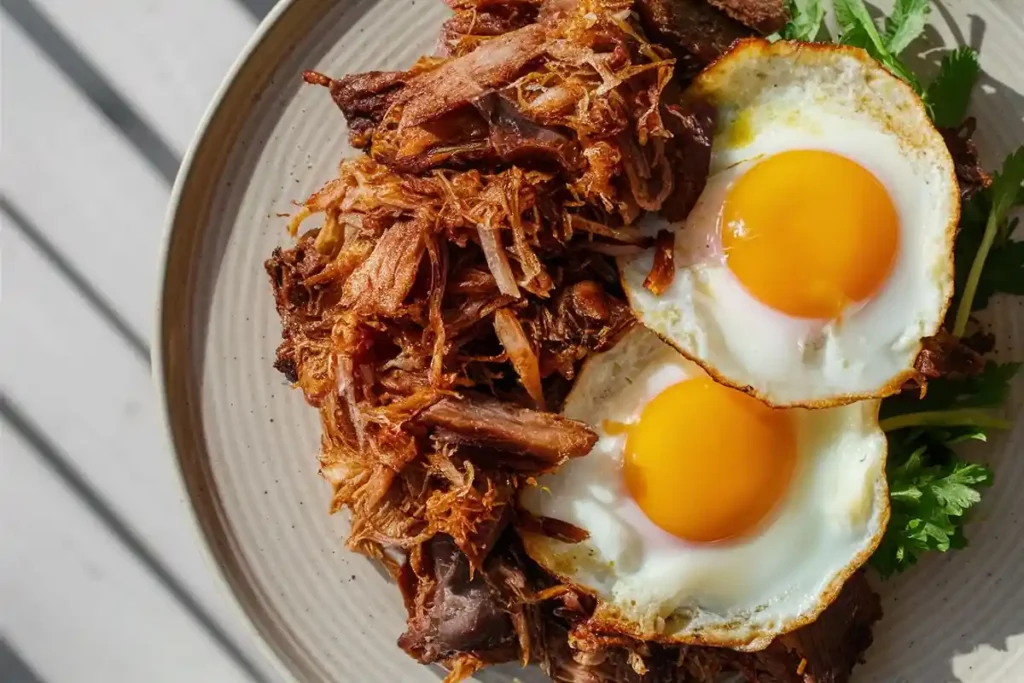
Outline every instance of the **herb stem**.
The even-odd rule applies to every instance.
[[[1012,425],[1009,421],[992,415],[986,411],[974,408],[928,411],[903,414],[884,419],[879,422],[880,427],[886,432],[912,427],[977,427],[983,429],[1007,429]]]
[[[952,333],[955,337],[963,337],[972,309],[974,300],[987,257],[996,237],[999,220],[998,212],[993,209],[988,218],[983,238],[971,266],[957,310]]]

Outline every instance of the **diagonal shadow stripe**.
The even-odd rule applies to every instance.
[[[191,593],[154,554],[145,543],[118,515],[66,457],[45,435],[10,399],[5,392],[0,391],[0,418],[26,442],[49,468],[105,525],[114,535],[152,574],[156,579],[241,669],[258,683],[271,683],[231,638],[215,621]]]
[[[43,683],[43,679],[26,663],[15,649],[4,639],[0,636],[0,679],[6,683]]]
[[[277,0],[236,0],[258,21],[262,20],[276,4]]]
[[[108,325],[116,331],[142,361],[148,365],[150,361],[150,348],[146,342],[112,306],[103,295],[93,287],[74,265],[70,263],[36,226],[16,207],[12,205],[4,195],[0,194],[0,210],[9,220],[11,225],[21,233],[69,282],[83,297]]]
[[[0,0],[0,5],[12,19],[68,78],[73,85],[126,137],[137,150],[169,184],[173,183],[180,163],[180,158],[154,128],[144,120],[117,90],[81,52],[78,48],[67,39],[35,5],[31,0]]]

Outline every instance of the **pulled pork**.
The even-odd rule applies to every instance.
[[[494,2],[490,0],[452,0],[455,16],[445,24],[441,41],[446,58],[423,58],[412,69],[402,72],[356,74],[337,80],[310,71],[305,80],[327,87],[348,121],[352,145],[368,150],[372,158],[398,172],[420,173],[429,169],[518,164],[546,167],[567,187],[569,203],[599,207],[621,225],[632,223],[642,210],[657,211],[667,202],[675,206],[688,203],[673,197],[702,188],[707,171],[707,159],[680,165],[670,163],[693,136],[709,140],[714,121],[701,119],[697,128],[666,124],[668,107],[679,104],[678,88],[668,89],[677,62],[668,49],[648,42],[632,14],[633,0],[581,0],[570,2]]]
[[[608,256],[598,252],[602,246],[623,245],[616,229],[565,213],[555,201],[559,190],[545,173],[512,168],[496,173],[438,171],[424,177],[397,173],[365,156],[342,162],[338,177],[308,199],[294,221],[294,231],[309,214],[323,214],[323,226],[302,235],[293,249],[276,251],[266,263],[284,330],[275,365],[304,391],[307,401],[319,409],[324,430],[321,453],[322,474],[335,485],[334,508],[348,507],[353,512],[351,547],[379,558],[386,547],[410,548],[439,532],[449,533],[467,556],[479,564],[504,527],[520,477],[534,476],[590,451],[596,437],[586,426],[541,410],[561,404],[559,381],[546,396],[545,379],[571,380],[579,362],[592,351],[606,349],[633,324]]]
[[[474,572],[451,540],[440,535],[413,549],[402,568],[400,584],[410,613],[408,628],[398,642],[410,655],[424,663],[443,662],[451,671],[445,683],[461,681],[486,664],[509,661],[538,664],[556,683],[713,683],[731,674],[748,683],[845,683],[864,650],[871,644],[871,627],[881,616],[880,601],[861,573],[851,578],[831,606],[813,623],[777,639],[764,651],[751,653],[711,647],[666,645],[602,631],[590,621],[596,604],[590,596],[556,582],[524,554],[514,534],[507,534],[487,559],[480,571]]]
[[[818,623],[778,640],[762,653],[660,645],[601,631],[591,620],[595,600],[559,583],[525,556],[512,523],[573,542],[588,532],[554,519],[531,518],[516,510],[516,491],[568,460],[588,453],[597,438],[587,426],[556,414],[583,360],[610,347],[635,323],[619,284],[613,257],[656,246],[659,254],[647,286],[659,292],[671,283],[671,234],[648,239],[633,224],[643,211],[661,211],[670,221],[685,218],[705,185],[715,108],[680,96],[692,66],[718,55],[728,41],[779,21],[775,1],[674,2],[668,7],[617,0],[450,0],[454,15],[441,30],[440,57],[424,57],[407,71],[363,73],[336,79],[307,71],[305,81],[326,87],[348,121],[351,143],[367,153],[340,163],[338,175],[306,200],[292,220],[293,248],[275,250],[266,263],[283,329],[275,365],[319,412],[322,426],[320,473],[334,486],[332,509],[351,512],[350,548],[385,563],[403,591],[410,620],[399,645],[417,660],[447,665],[453,683],[496,661],[537,662],[556,682],[597,683],[617,681],[710,682],[721,673],[734,672],[753,682],[843,681],[870,639],[870,625],[878,616],[877,599],[858,576]],[[711,30],[680,29],[686,16],[709,17]],[[669,49],[648,42],[645,30],[680,39]],[[315,214],[321,226],[303,231],[303,222]]]

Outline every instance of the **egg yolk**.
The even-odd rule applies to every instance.
[[[638,421],[629,427],[626,438],[623,474],[628,492],[651,521],[678,538],[693,542],[714,542],[748,535],[764,520],[785,494],[796,465],[796,438],[790,412],[772,409],[750,396],[718,384],[709,378],[689,379],[665,389],[645,406]]]
[[[877,293],[893,269],[899,242],[898,214],[886,189],[873,174],[855,162],[833,153],[817,150],[793,150],[768,157],[748,170],[729,190],[722,211],[722,241],[727,265],[747,290],[763,304],[794,317],[837,319],[848,305],[863,301]]]

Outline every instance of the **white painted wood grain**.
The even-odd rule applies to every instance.
[[[147,366],[139,360],[15,229],[5,226],[0,232],[3,302],[0,313],[0,386],[70,459],[79,471],[191,591],[238,644],[272,676],[238,610],[214,578],[214,574],[200,550],[200,541],[192,528],[175,469],[174,460],[164,442]],[[58,563],[64,560],[56,556],[43,559]],[[32,493],[47,501],[48,492]],[[99,612],[96,622],[101,626],[105,618]],[[61,492],[59,504],[69,495]]]
[[[164,134],[179,154],[184,152],[211,97],[256,26],[256,21],[236,0],[36,0],[38,4],[67,37],[73,41],[157,130]]]
[[[0,595],[4,596],[0,617],[0,632],[47,683],[180,683],[184,681],[243,682],[249,679],[198,629],[190,618],[81,503],[76,500],[10,429],[0,435],[0,548]]]
[[[22,210],[145,340],[151,337],[156,281],[156,262],[169,189],[164,181],[44,56],[11,20],[0,21],[0,48],[4,71],[0,84],[3,107],[0,129],[2,152],[0,159],[0,188]]]

